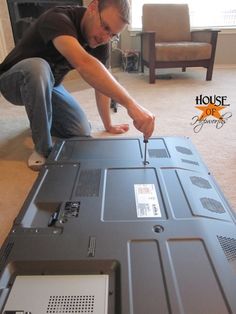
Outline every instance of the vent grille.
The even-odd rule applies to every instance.
[[[149,149],[148,151],[150,158],[169,158],[167,151],[164,149]]]
[[[225,212],[225,210],[222,204],[218,201],[214,199],[208,198],[201,198],[200,201],[201,199],[202,206],[206,209],[210,211],[215,212],[220,214]]]
[[[52,313],[66,313],[71,314],[76,313],[85,314],[96,313],[94,312],[95,304],[95,296],[93,295],[81,295],[77,296],[50,296],[47,308],[47,312],[45,312],[49,314]]]
[[[195,165],[199,166],[199,163],[194,161],[185,159],[181,159],[181,161],[186,163]]]
[[[236,239],[232,238],[229,238],[221,236],[217,236],[219,242],[229,262],[236,261]]]
[[[205,179],[201,177],[191,176],[190,179],[192,183],[193,184],[201,188],[207,189],[211,189],[212,188],[208,180]]]
[[[192,155],[193,154],[191,150],[185,147],[180,146],[176,146],[176,150],[181,153],[187,155]]]
[[[101,173],[101,169],[93,169],[91,170],[82,170],[79,177],[79,180],[76,191],[76,196],[84,197],[99,196],[99,192]]]

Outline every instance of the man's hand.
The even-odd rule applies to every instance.
[[[127,124],[121,124],[119,125],[111,125],[108,129],[107,127],[107,132],[114,134],[121,134],[127,132],[129,129],[129,125]]]
[[[136,103],[133,103],[127,107],[127,109],[129,116],[133,119],[133,123],[136,129],[137,129],[143,133],[145,139],[148,139],[152,134],[154,130],[155,124],[155,116],[149,111]]]

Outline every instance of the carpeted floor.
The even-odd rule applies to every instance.
[[[215,68],[212,82],[205,82],[205,69],[188,69],[185,74],[178,70],[169,70],[162,73],[171,73],[172,79],[158,79],[154,85],[148,84],[147,74],[127,73],[118,71],[114,73],[116,77],[138,101],[156,115],[156,121],[155,136],[189,136],[211,172],[215,178],[232,207],[236,212],[236,196],[235,192],[236,174],[236,91],[235,87],[236,77],[236,68]],[[38,174],[27,168],[26,161],[33,147],[29,126],[24,108],[14,106],[8,103],[0,96],[0,204],[0,245],[2,244],[12,225]],[[228,97],[226,103],[231,104],[222,113],[233,114],[220,129],[214,124],[205,124],[199,132],[195,133],[192,118],[202,112],[196,108],[196,99],[198,95],[209,96],[219,95]],[[103,131],[103,127],[97,112],[93,90],[79,80],[77,81],[67,81],[66,85],[83,106],[91,122],[94,137],[106,137],[111,135]],[[122,136],[142,136],[133,126],[123,107],[119,106],[118,113],[112,113],[113,123],[130,123],[130,131]]]

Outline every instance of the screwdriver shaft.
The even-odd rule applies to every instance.
[[[145,140],[144,138],[144,165],[148,164],[147,159],[147,146],[148,140]]]

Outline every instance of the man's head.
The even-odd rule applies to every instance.
[[[129,22],[130,6],[128,0],[93,0],[88,7],[81,24],[82,31],[90,47],[95,48],[95,47],[106,43],[114,37],[118,36]]]
[[[100,12],[105,9],[111,7],[112,7],[116,8],[119,14],[121,19],[123,20],[125,24],[129,24],[130,20],[130,4],[128,0],[98,0],[98,9]]]

